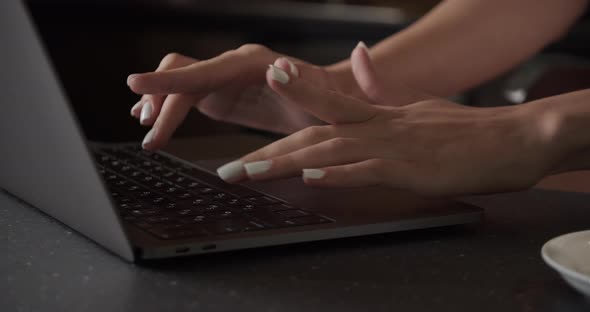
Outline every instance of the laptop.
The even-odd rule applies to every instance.
[[[2,0],[0,4],[0,60],[4,61],[0,75],[0,145],[2,149],[0,161],[0,188],[32,205],[128,261],[165,258],[382,233],[460,224],[479,221],[483,215],[482,209],[455,201],[423,199],[409,193],[380,187],[345,189],[316,189],[305,185],[298,179],[236,185],[227,184],[215,175],[215,168],[228,160],[217,160],[196,164],[163,152],[144,152],[138,143],[104,144],[87,141],[64,93],[61,84],[45,51],[25,3],[18,0]]]

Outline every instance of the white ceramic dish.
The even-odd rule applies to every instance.
[[[559,273],[565,280],[570,285],[590,298],[590,231],[585,231],[570,233],[552,239],[543,245],[541,252],[542,256],[545,262]]]

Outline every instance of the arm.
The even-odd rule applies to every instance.
[[[401,81],[419,90],[438,96],[449,96],[459,93],[486,81],[508,70],[517,64],[528,58],[548,44],[562,36],[584,11],[588,0],[497,0],[493,1],[477,0],[448,0],[442,2],[424,17],[406,29],[382,41],[371,49],[371,55],[382,81]],[[341,76],[341,82],[349,87],[340,88],[348,91],[357,85],[351,75],[349,61],[344,61],[328,68]]]

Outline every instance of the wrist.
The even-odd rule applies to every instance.
[[[549,159],[550,167],[548,174],[553,174],[570,171],[590,168],[590,104],[590,90],[585,90],[539,100],[526,105],[534,124],[536,136],[545,147],[546,155]]]

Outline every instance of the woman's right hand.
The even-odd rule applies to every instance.
[[[268,65],[279,59],[274,65],[313,84],[317,87],[361,98],[369,102],[387,102],[397,106],[409,104],[424,99],[423,95],[408,88],[400,82],[389,82],[385,85],[371,64],[369,51],[362,42],[352,52],[351,61],[343,66],[320,67],[294,59],[285,57],[263,46],[249,44],[204,61],[173,53],[166,56],[155,72],[131,75],[128,79],[128,86],[135,92],[142,95],[141,99],[132,109],[130,114],[140,119],[141,125],[152,126],[152,130],[145,137],[143,147],[149,150],[157,150],[165,145],[192,107],[195,107],[210,118],[274,132],[289,134],[322,122],[297,106],[281,97],[266,85],[265,75]]]
[[[132,109],[131,114],[140,120],[141,124],[153,127],[144,140],[144,148],[154,150],[163,147],[183,120],[193,106],[210,118],[265,130],[288,134],[317,123],[317,119],[285,101],[266,85],[265,74],[267,66],[281,55],[263,46],[249,44],[207,60],[201,61],[175,53],[169,54],[163,59],[155,72],[131,75],[128,79],[128,86],[136,93],[142,95],[141,99]],[[291,58],[278,65],[285,70],[300,76],[323,88],[343,91],[336,81],[335,74],[329,72],[322,67],[311,65]],[[294,62],[298,66],[293,66],[288,62]]]

